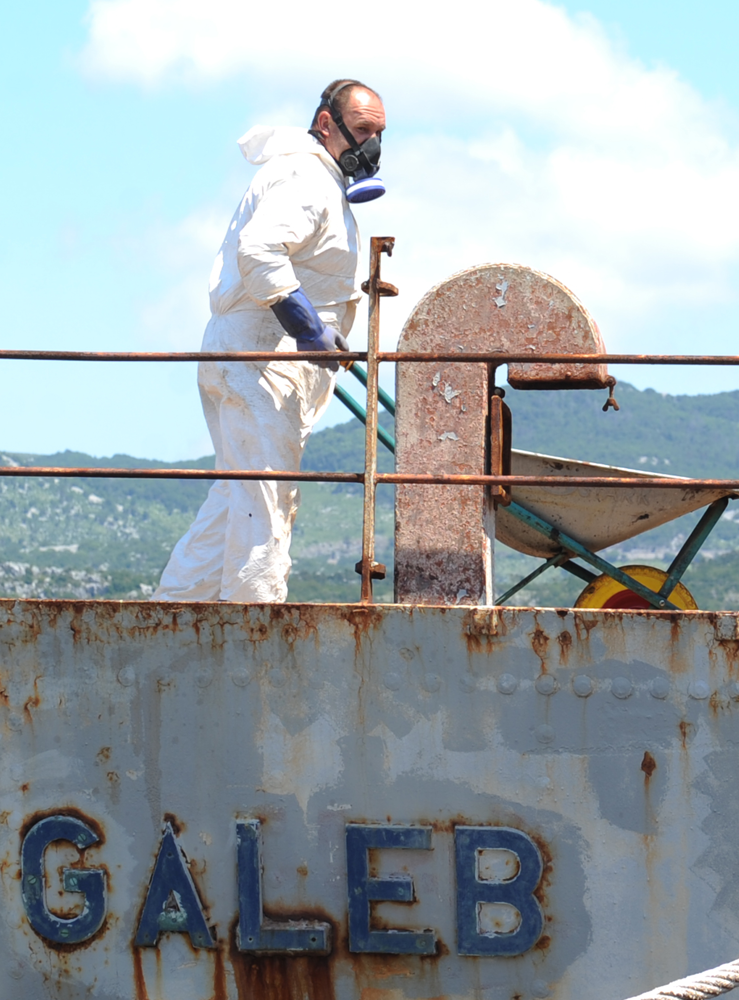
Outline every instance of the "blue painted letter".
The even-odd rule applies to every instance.
[[[383,931],[371,929],[371,901],[412,902],[414,897],[413,882],[409,877],[370,878],[368,853],[370,849],[399,849],[431,850],[431,828],[348,824],[346,830],[349,933],[349,951],[356,953],[414,954],[426,955],[435,953],[435,935],[430,931],[394,930]]]
[[[262,899],[262,871],[259,830],[261,825],[256,819],[237,823],[237,844],[239,909],[238,948],[243,952],[306,954],[329,954],[331,950],[331,929],[328,923],[308,921],[281,923],[264,919]]]
[[[24,837],[21,854],[22,896],[27,918],[35,932],[54,943],[63,944],[78,944],[91,938],[102,926],[106,913],[106,882],[104,869],[64,868],[62,874],[64,891],[84,894],[85,902],[82,913],[70,919],[62,919],[49,911],[44,892],[45,871],[44,854],[49,845],[57,841],[68,841],[82,851],[98,842],[99,838],[83,821],[73,817],[61,815],[43,818],[31,828]]]
[[[542,909],[533,894],[544,871],[540,852],[532,840],[520,830],[495,827],[459,827],[455,831],[457,892],[458,954],[473,956],[516,956],[528,951],[539,940],[543,927]],[[479,873],[481,851],[498,849],[510,852],[518,858],[518,871],[512,879],[496,881],[481,879]],[[481,907],[487,903],[506,904],[517,911],[521,920],[511,933],[483,933],[480,927]]]
[[[187,932],[194,948],[214,948],[215,943],[207,926],[202,907],[185,859],[176,839],[171,825],[167,823],[136,934],[135,945],[141,947],[155,947],[162,932]]]

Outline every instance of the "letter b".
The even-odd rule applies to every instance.
[[[497,827],[459,827],[455,831],[457,894],[458,954],[472,956],[516,956],[528,951],[538,940],[542,932],[544,920],[540,905],[533,894],[541,878],[543,865],[539,850],[531,839],[519,830]],[[518,872],[511,878],[495,880],[480,878],[481,852],[490,850],[506,851],[515,856],[518,862]],[[485,904],[503,904],[517,913],[519,919],[516,927],[510,932],[482,931],[481,918]]]

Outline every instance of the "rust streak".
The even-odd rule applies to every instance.
[[[238,1000],[329,1000],[334,996],[332,977],[331,956],[255,955],[239,951],[236,942],[236,928],[238,921],[237,917],[232,926],[230,937],[230,959],[234,971]],[[213,1000],[221,1000],[217,995]]]
[[[224,959],[223,950],[220,945],[214,953],[214,973],[213,986],[214,990],[212,1000],[228,1000],[228,995]]]
[[[533,633],[531,633],[531,642],[532,648],[536,656],[540,659],[543,672],[546,672],[546,659],[549,641],[549,636],[537,625]]]
[[[344,618],[353,629],[354,633],[356,656],[360,657],[364,638],[369,636],[372,630],[383,623],[383,612],[373,605],[365,605],[351,608],[345,613]]]
[[[589,641],[591,631],[598,626],[598,620],[594,618],[586,617],[583,614],[576,611],[574,614],[574,622],[578,640],[581,641]]]
[[[657,767],[657,764],[652,754],[647,749],[644,753],[641,765],[641,769],[645,775],[645,783],[647,783]]]
[[[566,664],[569,659],[569,654],[572,647],[573,641],[571,633],[566,630],[557,635],[557,641],[560,647],[560,664]]]
[[[173,813],[165,812],[163,818],[163,823],[171,826],[176,837],[179,837],[187,828],[185,824],[177,817]]]
[[[143,969],[141,949],[133,947],[133,958],[134,980],[136,993],[135,994],[135,1000],[149,1000]]]
[[[28,697],[23,706],[23,712],[29,723],[33,721],[32,709],[38,708],[41,704],[41,698],[38,689],[38,677],[34,677],[34,694]]]

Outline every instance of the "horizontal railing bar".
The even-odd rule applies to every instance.
[[[378,362],[417,362],[421,363],[442,362],[490,362],[499,365],[511,363],[542,364],[623,364],[646,365],[739,365],[739,356],[721,355],[647,355],[625,354],[544,354],[488,352],[467,353],[463,352],[378,352]]]
[[[619,478],[604,477],[510,476],[443,474],[377,473],[378,482],[398,484],[437,485],[498,485],[514,487],[519,486],[536,486],[565,488],[578,487],[592,487],[689,489],[720,489],[728,492],[739,491],[739,480],[707,479],[644,478],[630,477]]]
[[[500,365],[510,363],[551,364],[702,365],[739,366],[739,356],[719,355],[644,355],[622,354],[547,354],[480,352],[396,352],[378,352],[378,362],[416,362],[420,363],[453,362],[494,363]],[[21,360],[99,362],[177,362],[301,360],[316,361],[326,360],[326,353],[317,351],[269,352],[104,352],[0,350],[0,360]],[[367,361],[367,352],[340,352],[341,361]]]
[[[194,469],[132,469],[92,467],[33,467],[11,466],[0,468],[0,477],[92,478],[217,480],[331,482],[362,483],[364,479],[363,473],[277,471],[273,470],[216,470]]]
[[[589,487],[693,489],[719,489],[728,492],[739,491],[739,480],[705,479],[614,477],[499,476],[485,475],[390,473],[376,473],[377,482],[397,484],[474,486],[478,485],[539,486],[554,488]],[[133,469],[94,467],[37,467],[8,466],[0,468],[0,477],[95,478],[220,480],[333,482],[361,483],[365,480],[362,472],[308,472],[265,470],[217,470],[195,469]]]
[[[214,361],[249,361],[256,362],[278,360],[291,361],[296,360],[327,361],[327,353],[320,351],[270,352],[266,351],[250,352],[90,352],[65,351],[0,350],[0,360],[24,360],[94,362],[187,362]],[[366,352],[340,352],[341,361],[366,361],[367,356]],[[339,352],[331,353],[331,359],[335,361]]]

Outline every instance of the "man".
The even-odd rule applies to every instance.
[[[381,98],[357,80],[337,80],[324,91],[310,129],[254,127],[238,143],[250,163],[262,164],[233,218],[214,265],[210,285],[211,318],[205,332],[202,351],[270,351],[321,350],[333,355],[324,366],[306,362],[200,362],[197,381],[216,456],[216,469],[298,470],[308,436],[330,402],[338,363],[334,352],[344,350],[360,295],[358,269],[359,235],[349,202],[370,200],[385,191],[376,174],[385,115]],[[299,503],[299,492],[291,483],[218,481],[212,487],[192,526],[175,547],[152,600],[193,601],[282,602],[286,599],[291,530]]]

